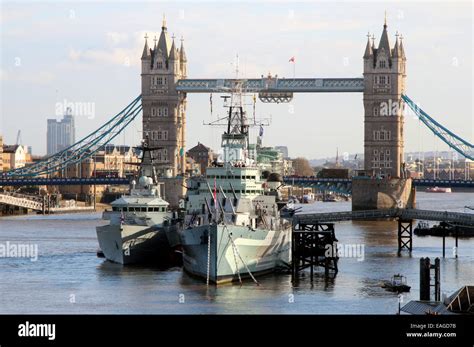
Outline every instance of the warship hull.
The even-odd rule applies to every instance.
[[[179,247],[179,239],[175,227],[148,227],[132,225],[104,225],[96,228],[99,245],[106,259],[113,262],[125,265],[134,264],[167,265],[180,262],[179,255],[175,250]]]
[[[180,238],[183,251],[183,266],[187,272],[206,280],[209,275],[209,281],[217,284],[235,281],[239,281],[239,273],[241,278],[250,278],[250,273],[254,276],[272,272],[281,267],[288,267],[291,257],[291,229],[279,230],[269,230],[257,229],[253,230],[246,226],[220,225],[206,225],[180,230]]]

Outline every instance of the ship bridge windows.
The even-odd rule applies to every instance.
[[[207,175],[207,178],[210,179],[227,179],[246,180],[255,180],[257,177],[254,175],[241,175],[243,176],[237,175]]]
[[[166,206],[147,207],[145,206],[113,206],[111,211],[120,212],[166,212],[167,209]]]

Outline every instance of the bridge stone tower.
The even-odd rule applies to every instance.
[[[404,177],[404,151],[403,130],[404,120],[402,112],[401,94],[405,91],[406,67],[406,59],[402,41],[397,33],[394,48],[390,47],[386,21],[385,21],[381,38],[377,49],[374,40],[369,35],[364,55],[364,91],[363,98],[365,113],[364,155],[365,159],[364,168],[367,173],[395,178]]]
[[[365,112],[364,121],[364,167],[365,175],[354,177],[352,181],[352,210],[358,210],[415,207],[415,192],[410,178],[406,178],[406,171],[404,167],[404,149],[403,130],[404,122],[401,95],[405,91],[406,69],[406,59],[402,39],[397,34],[393,49],[390,45],[385,21],[381,38],[378,47],[375,46],[375,39],[369,36],[363,58],[364,64],[364,90],[363,99]],[[367,179],[367,175],[372,177],[376,179]]]
[[[177,80],[187,78],[187,60],[182,39],[180,49],[175,46],[174,37],[170,40],[167,30],[165,18],[163,19],[162,30],[158,42],[155,37],[153,49],[149,48],[146,35],[145,43],[141,59],[142,63],[141,75],[142,87],[143,127],[143,138],[148,137],[150,146],[159,147],[154,154],[158,172],[164,174],[175,176],[184,174],[186,170],[185,147],[186,111],[186,94],[176,92]]]

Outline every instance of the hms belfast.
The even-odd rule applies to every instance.
[[[291,224],[280,216],[277,191],[271,183],[267,183],[259,166],[249,154],[249,126],[243,106],[242,95],[239,88],[242,82],[235,80],[235,90],[230,93],[228,108],[227,129],[222,136],[222,157],[211,166],[207,168],[205,177],[197,177],[189,180],[183,229],[179,230],[183,254],[183,265],[187,272],[217,284],[226,282],[239,281],[243,278],[250,277],[256,282],[255,276],[273,271],[289,264],[291,247]]]

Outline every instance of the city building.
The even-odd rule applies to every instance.
[[[272,173],[277,173],[283,176],[291,175],[295,173],[292,165],[293,161],[287,158],[285,159],[282,152],[274,147],[267,147],[261,146],[261,141],[258,141],[258,144],[249,144],[249,151],[251,159],[255,159],[263,171],[268,171]]]
[[[134,177],[138,171],[141,154],[139,150],[130,146],[123,146],[108,144],[99,148],[97,152],[89,158],[84,160],[80,163],[68,166],[65,170],[59,173],[60,176],[69,178],[82,177],[80,178],[101,177]],[[95,193],[99,199],[106,191],[113,190],[117,190],[117,187],[110,187],[103,185],[98,185],[94,188],[92,185],[72,186],[65,185],[59,187],[60,193],[66,196],[74,195],[81,199],[86,199]]]
[[[7,171],[23,167],[28,163],[31,162],[31,155],[28,154],[26,146],[18,145],[2,145],[2,170]]]
[[[195,146],[189,150],[186,154],[191,158],[197,163],[200,164],[200,173],[205,173],[207,167],[211,165],[213,160],[215,159],[215,157],[214,153],[211,148],[208,147],[199,142],[198,141],[198,145]]]
[[[74,116],[70,114],[65,114],[62,120],[52,119],[47,119],[47,155],[52,155],[70,146],[75,143],[75,127]]]
[[[372,174],[394,177],[404,177],[403,153],[404,149],[403,129],[404,121],[402,111],[401,95],[405,89],[406,70],[405,72],[406,60],[402,38],[397,34],[393,49],[390,45],[387,30],[387,25],[385,21],[381,38],[377,49],[375,45],[375,39],[369,36],[363,58],[364,62],[364,101],[365,117],[364,122],[365,126],[364,145],[365,171]]]
[[[197,162],[192,158],[188,155],[187,154],[186,161],[186,174],[189,176],[199,176],[206,172],[201,171],[201,164],[198,162]]]
[[[185,148],[186,108],[186,102],[185,95],[176,91],[177,80],[187,78],[187,60],[182,39],[180,49],[176,48],[174,36],[171,40],[167,31],[166,22],[163,18],[162,29],[159,40],[154,39],[154,47],[149,49],[147,35],[145,39],[145,43],[141,59],[142,63],[141,71],[142,85],[143,129],[144,137],[148,137],[150,145],[157,148],[154,156],[157,162],[157,171],[175,176],[184,174],[186,170]]]
[[[281,152],[283,156],[283,158],[289,158],[289,154],[288,147],[286,146],[275,146],[275,149]]]

